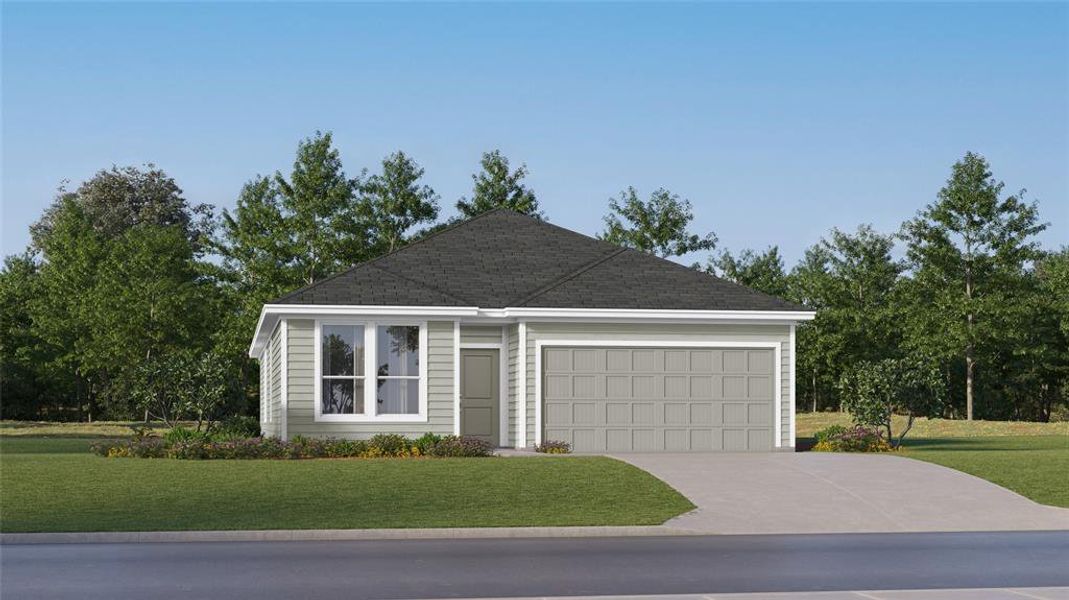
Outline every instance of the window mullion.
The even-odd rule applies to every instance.
[[[365,337],[364,366],[364,394],[365,414],[371,417],[377,416],[376,394],[378,381],[376,368],[377,336],[377,327],[375,322],[368,322],[365,326],[364,333]]]

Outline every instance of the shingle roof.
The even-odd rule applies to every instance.
[[[805,308],[643,252],[622,248],[510,210],[496,209],[429,236],[393,252],[286,295],[274,302],[284,304],[436,306],[574,308],[793,311]]]

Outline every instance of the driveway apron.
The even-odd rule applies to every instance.
[[[1069,509],[1044,506],[994,484],[949,468],[897,456],[823,453],[710,454],[621,454],[612,456],[650,472],[689,498],[699,508],[667,522],[666,526],[706,533],[737,534],[800,533],[1069,530]]]

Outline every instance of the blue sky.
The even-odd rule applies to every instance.
[[[865,222],[890,232],[934,197],[954,161],[970,149],[986,155],[1009,189],[1027,188],[1051,226],[1041,239],[1048,246],[1069,242],[1069,4],[844,4],[390,4],[76,4],[2,4],[2,253],[24,249],[27,231],[65,178],[75,185],[103,167],[154,162],[176,178],[191,201],[231,207],[243,182],[255,175],[289,168],[297,141],[318,129],[333,131],[349,173],[373,166],[388,152],[403,148],[423,165],[449,216],[458,197],[468,193],[481,151],[496,148],[530,168],[530,180],[552,222],[588,233],[600,231],[608,199],[630,184],[644,195],[661,185],[694,202],[696,229],[716,231],[724,248],[780,246],[790,265],[831,227],[850,228]]]

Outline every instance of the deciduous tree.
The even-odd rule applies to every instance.
[[[683,255],[695,251],[712,250],[717,242],[716,237],[711,231],[703,236],[690,232],[689,227],[694,217],[690,201],[683,199],[663,188],[655,190],[648,201],[642,201],[634,187],[629,187],[615,199],[609,199],[610,213],[604,217],[606,228],[598,238],[620,245],[636,249],[663,257]]]

